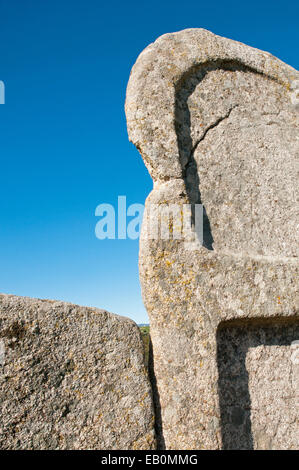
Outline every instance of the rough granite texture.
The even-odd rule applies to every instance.
[[[298,362],[292,360],[293,349],[292,342],[299,339],[298,298],[298,240],[297,236],[298,206],[298,107],[294,101],[294,83],[298,85],[299,73],[271,55],[201,29],[190,29],[160,37],[142,52],[132,70],[127,90],[126,109],[129,138],[139,150],[154,181],[154,188],[146,201],[145,222],[153,204],[203,204],[205,209],[203,245],[197,241],[152,239],[148,238],[144,221],[140,249],[140,274],[144,300],[150,317],[155,379],[155,397],[159,430],[159,445],[168,449],[293,449],[298,447]]]
[[[95,308],[86,308],[62,302],[33,299],[0,294],[0,401],[0,449],[155,449],[154,421],[151,390],[144,364],[143,345],[139,329],[133,321]]]

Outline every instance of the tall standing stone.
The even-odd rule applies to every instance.
[[[183,209],[184,204],[191,204],[191,219],[194,224],[195,203],[204,206],[203,238],[192,242],[182,239],[153,237],[144,226],[140,249],[140,272],[144,301],[150,317],[153,348],[157,409],[161,410],[160,440],[169,449],[271,449],[292,449],[298,446],[298,415],[296,401],[298,397],[299,374],[296,350],[299,338],[297,277],[298,271],[298,241],[297,234],[298,212],[298,72],[269,54],[200,29],[191,29],[162,36],[142,52],[133,68],[127,89],[126,110],[129,138],[139,150],[154,181],[154,188],[147,200],[144,220],[155,217],[161,205],[176,204]],[[178,219],[169,222],[170,233]]]

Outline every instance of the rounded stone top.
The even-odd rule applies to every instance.
[[[177,95],[182,85],[196,70],[201,68],[231,66],[242,66],[250,71],[261,75],[277,82],[292,93],[292,83],[299,78],[298,72],[270,54],[229,39],[218,36],[206,30],[194,28],[161,36],[141,53],[132,69],[127,89],[126,104],[125,106],[129,138],[139,150],[152,177],[156,181],[166,181],[172,178],[182,178],[184,163],[179,147],[175,108]]]

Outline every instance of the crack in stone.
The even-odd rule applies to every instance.
[[[189,160],[186,166],[187,168],[189,164],[192,163],[192,158],[195,151],[198,146],[205,138],[208,132],[212,129],[216,127],[223,121],[226,119],[228,119],[232,111],[237,107],[238,107],[238,104],[232,106],[226,114],[217,119],[214,123],[207,127],[202,136],[195,144],[192,148],[189,158]]]

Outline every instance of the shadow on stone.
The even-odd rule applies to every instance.
[[[259,320],[241,324],[238,320],[220,324],[217,334],[218,389],[221,420],[222,444],[224,450],[253,450],[256,446],[254,429],[252,429],[252,407],[249,384],[249,378],[246,366],[246,359],[249,349],[256,348],[260,346],[288,346],[299,337],[299,324],[293,320],[288,321],[284,319],[273,324],[260,323]],[[262,407],[254,413],[264,413]],[[264,367],[263,361],[255,367]],[[270,371],[265,371],[266,381]],[[267,393],[266,385],[262,392]],[[257,393],[254,388],[253,393]]]
[[[200,186],[200,180],[196,161],[194,157],[194,153],[198,145],[204,138],[207,132],[218,125],[221,121],[229,116],[231,109],[226,116],[221,117],[209,126],[203,133],[202,137],[196,142],[192,142],[191,131],[191,121],[188,100],[196,88],[209,72],[221,69],[231,71],[237,71],[248,72],[257,74],[258,72],[235,61],[231,60],[217,60],[217,61],[205,63],[200,66],[195,66],[186,72],[181,78],[176,85],[175,100],[175,124],[180,160],[187,196],[192,209],[192,224],[194,227],[195,215],[195,211],[194,204],[203,204],[203,246],[209,250],[213,250],[213,243],[214,241],[210,221],[201,197]]]
[[[188,99],[202,79],[204,75],[197,70],[190,77],[190,73],[185,79],[180,80],[176,90],[175,111],[175,124],[180,158],[187,196],[192,209],[192,224],[194,227],[195,221],[195,204],[202,204],[200,189],[200,184],[196,162],[194,158],[194,150],[191,135],[191,126],[190,113],[188,105]],[[203,205],[203,245],[209,250],[213,250],[213,240],[209,218]]]
[[[155,428],[157,443],[157,450],[165,450],[165,442],[163,434],[163,428],[161,410],[160,397],[157,386],[155,374],[154,369],[154,360],[152,344],[151,339],[149,342],[149,361],[148,366],[149,376],[152,387],[153,398],[155,417]]]

